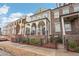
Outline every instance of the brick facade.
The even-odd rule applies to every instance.
[[[26,24],[25,23],[23,23],[24,25],[25,30],[26,30],[26,27],[27,27],[27,23],[29,24],[32,25],[32,23],[35,23],[37,27],[38,30],[38,23],[39,23],[39,21],[43,21],[44,20],[44,23],[46,22],[45,26],[47,26],[45,27],[45,32],[48,29],[48,35],[58,34],[61,35],[62,32],[61,32],[62,30],[61,27],[60,27],[61,30],[60,32],[57,32],[55,31],[56,29],[55,29],[55,22],[59,21],[61,26],[61,20],[60,20],[61,17],[63,17],[62,15],[65,15],[65,14],[63,14],[63,9],[68,7],[69,8],[69,13],[68,14],[70,14],[68,17],[65,17],[63,18],[65,20],[65,18],[67,19],[67,21],[71,22],[71,28],[72,28],[72,31],[66,31],[66,34],[79,34],[79,20],[78,20],[78,17],[76,17],[77,19],[75,19],[75,16],[72,16],[70,17],[70,15],[72,15],[72,14],[70,14],[70,13],[73,13],[74,12],[74,6],[75,4],[72,3],[69,3],[69,4],[58,7],[54,9],[48,9],[48,10],[45,10],[35,14],[31,16],[32,19],[31,19],[32,21],[29,22],[26,22]],[[42,16],[43,14],[47,13],[48,16],[47,16],[47,18],[35,19],[34,21],[33,18],[40,15]],[[59,17],[58,18],[54,18],[54,12],[57,11],[59,12]],[[74,20],[73,21],[69,21],[69,19],[68,18],[72,19],[72,17],[74,17]],[[19,21],[18,20],[14,22],[17,22],[19,24]],[[11,31],[12,32],[11,30],[9,31],[9,29],[7,29],[9,32]],[[21,21],[22,21],[22,18]],[[8,26],[11,27],[11,26]],[[17,29],[18,29],[18,26]],[[16,24],[14,23],[14,24]],[[32,29],[32,28],[30,27]],[[19,29],[21,29],[19,28]],[[79,5],[79,4],[78,4]],[[78,16],[78,15],[77,15]],[[45,20],[44,20],[45,19]],[[11,28],[12,29],[12,28]],[[26,32],[26,31],[25,31]],[[25,33],[24,33],[25,34]],[[47,33],[46,33],[47,34]],[[39,36],[39,35],[38,36]]]
[[[52,23],[51,21],[52,27],[51,26],[52,30],[52,32],[51,30],[52,34],[58,34],[56,33],[60,34],[60,32],[55,32],[55,24],[54,26],[55,20],[58,20],[54,18],[54,13],[53,15],[54,11],[54,10],[58,10],[59,12],[59,16],[64,15],[63,12],[63,8],[68,7],[69,7],[69,13],[73,13],[74,11],[74,6],[73,8],[74,4],[70,3],[70,4],[56,8],[57,9],[52,10]],[[79,27],[78,29],[79,22],[78,24],[78,20],[79,19],[75,20],[72,22],[72,26],[73,26],[72,32],[65,32],[71,34],[74,32],[78,33],[78,31]],[[60,19],[59,17],[58,19]],[[76,28],[76,32],[75,30]]]

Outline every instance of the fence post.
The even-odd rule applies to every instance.
[[[28,44],[30,43],[29,40],[29,34],[27,34]]]
[[[69,48],[68,45],[68,39],[66,39],[66,44],[65,42],[66,46],[66,47],[67,52]]]
[[[55,38],[55,43],[54,41],[55,47],[56,50],[57,48],[57,38]]]
[[[44,45],[43,44],[43,39],[41,37],[40,42],[41,43],[40,46]]]

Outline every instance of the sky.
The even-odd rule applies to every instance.
[[[10,22],[14,21],[21,17],[23,15],[28,15],[28,16],[32,15],[38,10],[41,8],[52,9],[56,7],[56,4],[54,3],[0,3],[0,27],[6,26],[4,25]]]

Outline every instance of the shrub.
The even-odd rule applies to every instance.
[[[26,37],[25,39],[24,37],[22,40],[22,43],[26,43],[27,41]]]
[[[25,43],[29,43],[35,45],[41,45],[41,40],[39,39],[31,38],[33,39],[29,38],[19,37],[21,38],[17,38],[16,41],[16,42]]]
[[[60,37],[58,37],[57,40],[58,43],[62,43],[62,38]]]
[[[24,43],[28,43],[28,39],[30,38],[20,38],[20,42]]]
[[[20,42],[19,38],[16,38],[16,42]]]
[[[50,42],[53,43],[55,41],[59,43],[62,43],[62,38],[60,36],[56,37],[51,36],[50,38]]]
[[[40,45],[40,40],[38,39],[32,38],[34,39],[31,39],[30,43],[34,45]]]
[[[69,48],[71,48],[75,49],[77,47],[77,43],[73,40],[69,40],[68,42],[69,46]]]
[[[25,43],[29,43],[29,38],[25,38]]]
[[[52,43],[54,39],[54,37],[52,35],[50,38],[50,42]]]
[[[79,47],[77,47],[76,46],[75,51],[79,53]]]
[[[23,41],[23,38],[20,37],[19,39],[18,37],[20,43],[21,42]]]

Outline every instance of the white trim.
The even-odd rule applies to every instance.
[[[65,35],[65,31],[64,22],[63,17],[61,18],[62,26],[62,34]]]

